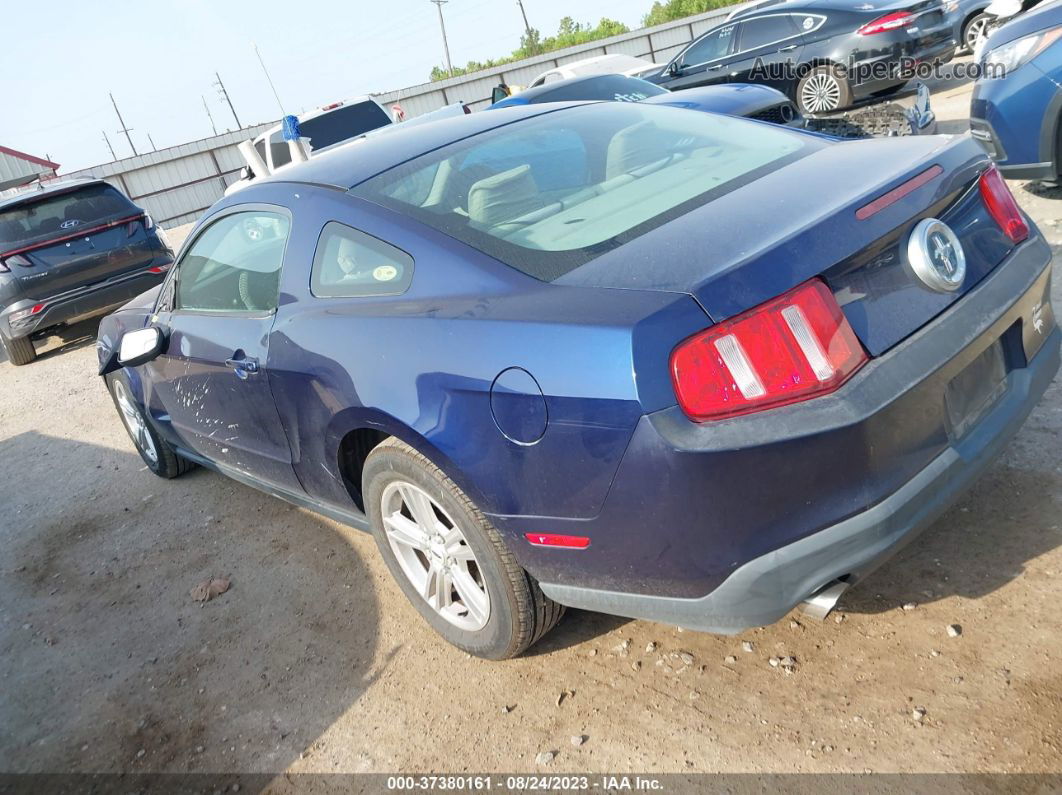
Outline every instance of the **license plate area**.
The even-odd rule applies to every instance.
[[[945,404],[952,435],[956,439],[961,438],[989,412],[1006,391],[1007,385],[1006,379],[1007,369],[1002,341],[998,339],[950,381],[945,391]]]

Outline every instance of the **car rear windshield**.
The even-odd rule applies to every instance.
[[[65,192],[46,194],[36,200],[27,200],[7,208],[0,209],[0,252],[6,252],[67,234],[125,216],[135,215],[141,211],[119,191],[107,184],[96,183]]]
[[[364,101],[338,108],[300,123],[300,132],[303,137],[309,138],[312,150],[316,151],[362,135],[391,123],[389,116],[375,101]],[[287,164],[291,161],[289,148],[280,131],[271,136],[271,145],[274,169]]]
[[[678,108],[611,102],[565,108],[503,126],[433,151],[354,186],[352,193],[409,215],[533,277],[550,282],[581,265],[774,170],[822,145],[815,139],[772,126]]]

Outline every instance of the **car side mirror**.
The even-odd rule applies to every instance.
[[[679,74],[681,67],[677,61],[672,61],[667,68],[667,74],[673,77]]]
[[[239,175],[239,180],[249,180],[254,178],[254,174],[248,165],[241,168]]]
[[[153,359],[161,353],[167,339],[159,327],[152,326],[127,332],[122,337],[119,344],[118,363],[123,367],[134,367],[145,363]]]
[[[493,88],[491,96],[491,103],[494,104],[510,96],[510,92],[507,86],[498,85]]]

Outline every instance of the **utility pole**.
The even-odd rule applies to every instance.
[[[157,152],[157,148],[153,141],[153,140],[149,132],[147,135],[150,144],[151,144],[153,151]]]
[[[282,116],[285,114],[284,109],[268,71],[260,53],[256,43],[252,42],[253,47],[260,63],[264,73],[276,100]]]
[[[532,39],[531,28],[529,24],[522,0],[517,0],[517,3],[520,9],[523,19],[527,36],[527,40],[530,46]]]
[[[118,160],[117,159],[116,155],[105,131],[101,131],[104,139],[112,157],[112,161]]]
[[[216,127],[207,103],[204,96],[201,95],[202,102],[207,115],[210,121],[213,131],[214,135],[217,136],[218,134]]]
[[[214,84],[217,88],[220,94],[225,100],[230,108],[238,129],[242,129],[242,125],[239,120],[232,103],[218,72],[215,73],[217,79]]]
[[[131,128],[127,128],[118,109],[112,93],[109,93],[110,98],[121,125],[121,129],[118,132],[124,133],[127,139],[127,141],[134,155],[138,154],[130,136]]]
[[[450,77],[454,77],[454,72],[451,61],[446,32],[442,9],[442,5],[449,0],[429,0],[437,6],[445,53],[448,72]]]

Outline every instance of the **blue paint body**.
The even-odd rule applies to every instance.
[[[522,565],[541,581],[672,597],[706,595],[739,565],[865,510],[896,490],[953,441],[943,407],[946,367],[906,357],[909,339],[928,334],[936,317],[963,312],[965,295],[1020,254],[1027,270],[1042,275],[1051,257],[1038,232],[1019,250],[1007,241],[981,205],[976,185],[987,158],[971,140],[927,137],[836,143],[796,131],[809,145],[807,156],[684,215],[546,284],[429,227],[346,191],[366,178],[447,142],[564,108],[527,106],[433,123],[323,155],[277,179],[258,181],[210,209],[189,239],[220,213],[241,205],[284,207],[292,221],[281,278],[279,309],[263,317],[152,315],[157,290],[107,318],[100,328],[101,357],[113,350],[123,331],[153,323],[170,330],[169,348],[158,359],[126,372],[157,428],[175,446],[261,487],[360,524],[359,485],[341,467],[340,445],[351,432],[371,428],[403,439],[439,465],[497,525]],[[817,275],[832,288],[873,361],[839,393],[795,406],[704,425],[689,421],[677,407],[667,360],[678,342]],[[334,220],[400,246],[417,263],[410,289],[400,296],[316,298],[309,291],[309,267],[322,227]],[[945,296],[917,287],[902,265],[899,248],[915,222],[931,214],[952,224],[967,252],[970,275],[962,291]],[[857,222],[854,210],[936,164],[944,173],[870,219]],[[1016,369],[1033,360],[1057,367],[1058,333],[1041,350],[1012,330],[1006,338]],[[576,552],[530,547],[522,536],[532,530],[590,536],[591,548]],[[240,353],[260,360],[261,372],[243,379],[217,363]],[[973,358],[972,340],[951,340],[961,357]]]
[[[1053,42],[1027,62],[1002,77],[981,76],[976,83],[971,103],[971,127],[973,135],[982,141],[1005,175],[1010,178],[1055,180],[1060,172],[1060,119],[1062,115],[1062,39]],[[985,53],[1014,41],[1062,26],[1062,8],[1056,3],[1049,3],[1020,16],[997,30],[989,38],[984,47]]]

